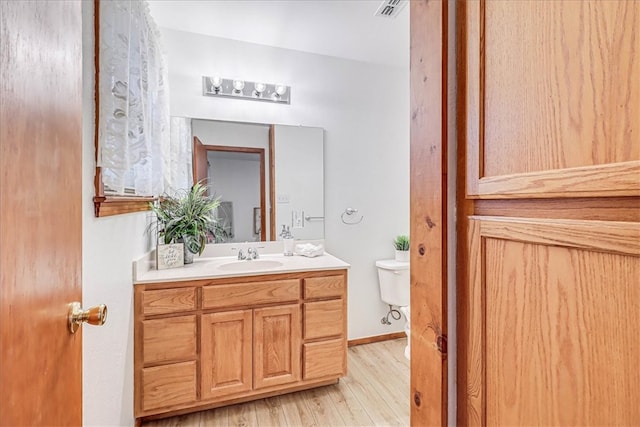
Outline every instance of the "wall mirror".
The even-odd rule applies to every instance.
[[[323,128],[245,123],[191,118],[191,126],[193,141],[193,181],[206,180],[209,194],[220,197],[221,204],[218,210],[218,216],[223,234],[221,242],[238,242],[276,240],[283,227],[288,227],[296,239],[324,239],[324,177],[323,154]]]

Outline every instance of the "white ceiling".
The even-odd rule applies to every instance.
[[[382,0],[149,0],[151,12],[158,26],[184,31],[337,57],[355,60],[408,68],[409,64],[409,7],[405,6],[395,18],[373,16]]]

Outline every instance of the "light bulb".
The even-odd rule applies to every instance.
[[[258,82],[254,83],[254,86],[256,94],[260,95],[261,93],[265,91],[266,87],[266,84],[264,83],[263,83]]]
[[[240,80],[234,80],[233,83],[234,90],[237,92],[241,92],[245,85],[244,81]]]
[[[221,87],[222,83],[222,78],[218,76],[215,76],[211,78],[211,81],[212,85],[215,89],[219,89]]]
[[[276,84],[275,88],[275,92],[280,96],[284,95],[286,93],[287,89],[287,88],[285,85],[281,84]]]

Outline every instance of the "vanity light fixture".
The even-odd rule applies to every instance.
[[[260,82],[254,82],[236,79],[228,79],[215,76],[203,76],[203,95],[246,99],[279,103],[284,104],[290,104],[291,94],[291,87],[280,83],[276,84]]]

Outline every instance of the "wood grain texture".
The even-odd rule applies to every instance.
[[[143,364],[148,365],[174,361],[193,360],[197,357],[197,337],[196,316],[192,315],[188,316],[179,316],[161,319],[149,320],[142,321],[143,357]]]
[[[476,200],[472,210],[468,211],[465,216],[475,215],[480,216],[497,216],[543,218],[551,218],[560,216],[564,219],[610,221],[640,222],[640,197],[620,197],[615,198],[542,199],[498,200]]]
[[[296,304],[283,306],[254,309],[254,347],[253,352],[254,388],[257,389],[296,382],[301,379],[301,323],[300,306]]]
[[[446,1],[411,1],[410,6],[410,171],[411,299],[411,354],[412,368],[411,391],[411,423],[415,425],[447,425],[447,368],[446,355],[441,354],[434,345],[438,336],[447,334],[447,277],[446,243],[447,229],[447,199],[446,195],[447,169],[447,44],[448,22]]]
[[[467,191],[470,196],[484,198],[520,198],[622,196],[640,196],[640,121],[640,83],[633,76],[640,74],[640,30],[640,6],[637,2],[615,1],[512,2],[485,0],[464,2],[464,32],[460,39],[464,41],[465,75],[460,85],[465,94],[465,126],[467,146]]]
[[[542,171],[481,178],[477,184],[479,198],[541,198],[558,197],[631,196],[640,196],[640,161],[628,161],[630,162]],[[635,145],[640,145],[638,140]]]
[[[291,279],[289,280],[267,281],[261,281],[241,284],[228,284],[213,286],[205,286],[202,291],[203,295],[203,308],[220,308],[261,304],[295,301],[300,298],[300,279]]]
[[[201,331],[201,355],[200,360],[201,372],[201,395],[203,399],[217,398],[251,390],[253,386],[252,366],[253,330],[253,314],[252,310],[235,311],[207,314],[202,316]]]
[[[461,324],[465,324],[465,328],[461,331],[461,340],[464,344],[464,353],[465,359],[459,367],[463,369],[465,382],[460,384],[460,394],[464,395],[464,402],[459,411],[460,417],[458,421],[464,425],[473,426],[487,426],[485,412],[486,392],[484,388],[485,380],[484,326],[485,322],[484,315],[485,305],[482,239],[480,232],[480,221],[470,219],[468,235],[468,265],[466,281],[468,289],[465,293],[466,298]],[[458,398],[459,403],[463,399]]]
[[[330,376],[343,376],[346,372],[346,353],[343,351],[344,347],[344,339],[336,339],[311,343],[307,343],[303,345],[303,366],[304,364],[303,378],[306,379],[320,378]]]
[[[186,362],[154,367],[144,368],[142,371],[142,380],[143,410],[149,410],[161,407],[169,407],[181,404],[192,402],[196,400],[196,361]]]
[[[637,399],[640,394],[640,354],[637,350],[637,338],[640,334],[640,258],[613,254],[486,238],[485,248],[486,302],[485,310],[486,418],[487,425],[635,425],[640,418],[640,407]]]
[[[82,425],[82,330],[71,336],[67,324],[68,303],[82,300],[82,45],[81,2],[42,2],[0,1],[0,326],[0,426]]]
[[[143,313],[146,316],[160,314],[166,314],[189,311],[196,308],[196,287],[187,287],[185,288],[177,288],[154,290],[147,290],[141,293],[141,301]]]
[[[575,248],[628,255],[640,256],[640,223],[604,221],[587,221],[556,219],[543,219],[492,217],[472,217],[481,221],[480,230],[483,237],[488,237],[507,240]]]
[[[640,75],[640,3],[633,1],[598,0],[549,2],[527,1],[510,2],[486,0],[484,4],[484,39],[480,49],[483,53],[484,69],[484,129],[484,177],[589,166],[615,164],[640,160],[640,79],[632,77]]]
[[[192,160],[192,173],[194,184],[198,182],[203,182],[208,183],[208,153],[206,147],[198,137],[194,136]],[[204,194],[208,194],[208,191]]]
[[[305,299],[336,297],[343,297],[346,291],[345,281],[342,275],[338,276],[330,276],[314,278],[308,278],[303,280],[303,294]]]
[[[303,307],[303,325],[304,323],[303,331],[305,340],[337,336],[345,334],[344,323],[344,319],[346,315],[342,298],[333,300],[323,301],[305,303]]]
[[[275,125],[270,125],[269,130],[269,180],[270,184],[269,193],[269,219],[270,223],[269,228],[270,240],[273,241],[277,240],[276,235],[276,228],[275,207],[276,205],[275,188]]]

